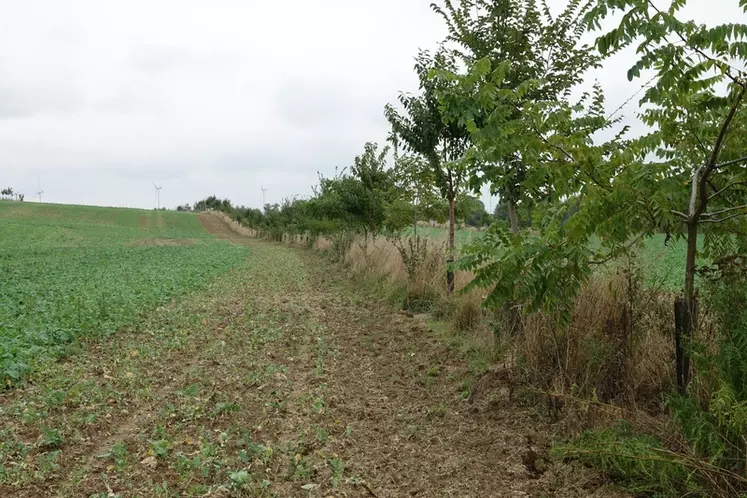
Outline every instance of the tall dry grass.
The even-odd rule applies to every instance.
[[[220,219],[234,232],[241,235],[252,237],[257,237],[258,235],[257,231],[251,228],[246,227],[223,212],[214,210],[209,211],[210,215],[214,216]]]
[[[447,285],[446,247],[444,243],[426,238],[405,238],[391,239],[379,237],[366,241],[361,238],[355,238],[343,261],[357,272],[371,277],[390,280],[404,291],[402,306],[415,311],[430,311],[441,317],[451,316],[456,313],[458,329],[466,330],[478,325],[483,312],[480,306],[482,299],[480,291],[463,292],[464,287],[471,281],[472,275],[468,272],[455,272],[455,296],[449,296]]]
[[[446,284],[445,244],[441,241],[427,241],[424,259],[414,272],[408,272],[401,250],[402,242],[378,238],[365,244],[361,238],[353,242],[344,260],[356,273],[390,280],[407,291],[402,304],[416,311],[429,311],[442,318],[448,318],[456,332],[475,335],[486,354],[511,353],[515,360],[513,365],[521,377],[549,392],[570,394],[657,411],[661,408],[664,395],[671,390],[674,376],[671,310],[671,296],[654,289],[646,289],[633,268],[622,267],[616,272],[598,273],[584,285],[573,304],[570,324],[562,324],[557,317],[542,312],[522,315],[522,333],[515,337],[503,332],[509,329],[504,313],[489,314],[481,307],[486,293],[480,290],[448,296]],[[470,272],[456,272],[456,289],[462,289],[472,280]]]
[[[518,355],[523,361],[523,372],[531,383],[539,385],[548,391],[595,398],[603,402],[614,402],[656,410],[660,407],[665,393],[671,390],[674,375],[672,359],[674,355],[669,305],[672,299],[656,290],[646,290],[634,284],[625,274],[602,274],[594,277],[584,285],[575,300],[570,324],[564,325],[554,316],[543,313],[523,317],[523,339],[516,344]]]

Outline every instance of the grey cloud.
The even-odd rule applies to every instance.
[[[311,125],[322,126],[340,119],[344,114],[345,110],[350,104],[350,100],[344,89],[332,82],[328,82],[325,86],[299,80],[292,81],[285,81],[276,89],[275,101],[280,115],[293,125],[304,127]]]
[[[149,95],[144,95],[142,91],[129,87],[116,91],[112,96],[103,98],[97,101],[94,105],[95,109],[105,113],[121,113],[125,114],[134,112],[157,113],[165,111],[168,107],[164,101],[155,96]]]
[[[133,0],[123,3],[88,0],[40,0],[36,2],[6,2],[0,24],[0,163],[3,176],[28,193],[36,188],[38,170],[46,170],[42,183],[47,201],[152,207],[151,180],[163,183],[162,201],[169,206],[214,194],[230,198],[239,204],[261,205],[260,183],[269,188],[267,201],[275,202],[294,194],[308,195],[319,171],[326,175],[350,164],[366,141],[383,141],[388,133],[382,106],[396,100],[398,91],[416,91],[418,82],[411,69],[418,47],[433,48],[445,35],[444,25],[429,9],[430,0],[357,2],[347,0],[270,2],[179,0]],[[626,55],[594,75],[603,85],[612,110],[641,85],[624,80],[633,56]],[[636,123],[637,101],[625,107],[626,122]],[[551,0],[551,7],[562,7],[566,0]],[[693,0],[694,10],[704,10]],[[37,15],[42,4],[45,16]]]
[[[129,56],[129,62],[135,67],[143,71],[150,72],[159,72],[171,69],[192,62],[195,58],[194,54],[186,48],[174,46],[150,45],[143,45],[134,49]]]
[[[229,57],[225,54],[217,53],[198,53],[184,46],[172,45],[147,44],[135,47],[128,56],[128,62],[138,70],[148,73],[161,73],[177,69],[198,70],[206,70],[224,68],[231,62]]]
[[[20,84],[13,84],[10,80],[3,81],[0,73],[0,119],[28,117],[47,114],[65,114],[74,113],[84,108],[85,102],[82,94],[74,88],[61,85],[56,85],[52,83],[39,86],[31,87]]]

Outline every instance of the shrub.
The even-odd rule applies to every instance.
[[[333,256],[337,261],[342,262],[344,261],[346,256],[352,245],[355,236],[349,231],[341,230],[334,233],[329,237],[332,244],[332,252]]]
[[[406,237],[404,241],[401,235],[390,239],[397,249],[401,257],[407,276],[408,280],[412,281],[417,277],[427,259],[429,246],[427,240],[420,236]]]

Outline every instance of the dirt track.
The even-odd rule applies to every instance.
[[[473,380],[460,353],[435,336],[424,322],[406,315],[354,288],[342,270],[312,252],[257,241],[236,234],[218,217],[202,215],[203,226],[217,236],[249,246],[248,262],[204,290],[158,311],[133,330],[124,332],[101,344],[94,344],[43,379],[69,390],[92,389],[88,402],[77,400],[47,409],[44,425],[60,427],[64,437],[57,450],[56,470],[0,488],[0,496],[171,496],[443,496],[466,497],[507,496],[614,496],[594,472],[545,461],[547,424],[542,415],[511,402],[498,374],[482,376],[479,390],[467,400]],[[39,422],[24,423],[22,406],[43,404],[50,390],[43,383],[0,397],[0,408],[14,416],[8,427],[24,441],[39,437]],[[99,415],[87,425],[76,421],[90,411]],[[48,453],[37,450],[32,459]]]

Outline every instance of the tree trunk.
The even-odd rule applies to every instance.
[[[452,256],[454,252],[455,246],[455,200],[452,195],[449,199],[449,235],[448,233],[449,241],[449,251]]]
[[[506,310],[508,319],[509,337],[517,337],[521,334],[522,330],[521,313],[516,301],[511,301],[506,304]],[[515,204],[511,199],[507,199],[507,209],[510,222],[510,231],[515,234],[519,232],[519,219]]]
[[[418,214],[416,200],[413,204],[414,209],[413,210],[413,229],[414,237],[417,238],[417,230]]]
[[[695,289],[694,285],[696,268],[697,242],[698,230],[697,222],[691,220],[688,225],[686,264],[686,268],[684,292],[684,297],[688,306],[688,310],[692,313],[695,309]]]
[[[689,382],[690,375],[689,371],[690,361],[687,349],[688,344],[696,327],[698,308],[695,292],[695,282],[697,247],[698,226],[697,221],[691,220],[688,224],[685,283],[683,291],[683,298],[675,301],[675,341],[677,384],[679,392],[684,392]]]
[[[454,260],[455,246],[455,195],[449,195],[449,247],[447,260],[447,264],[451,264]],[[452,294],[454,290],[454,274],[450,267],[447,271],[447,285],[449,294]]]
[[[519,220],[517,211],[515,205],[512,200],[508,199],[507,202],[507,206],[508,214],[510,222],[510,228],[512,233],[519,233]]]

